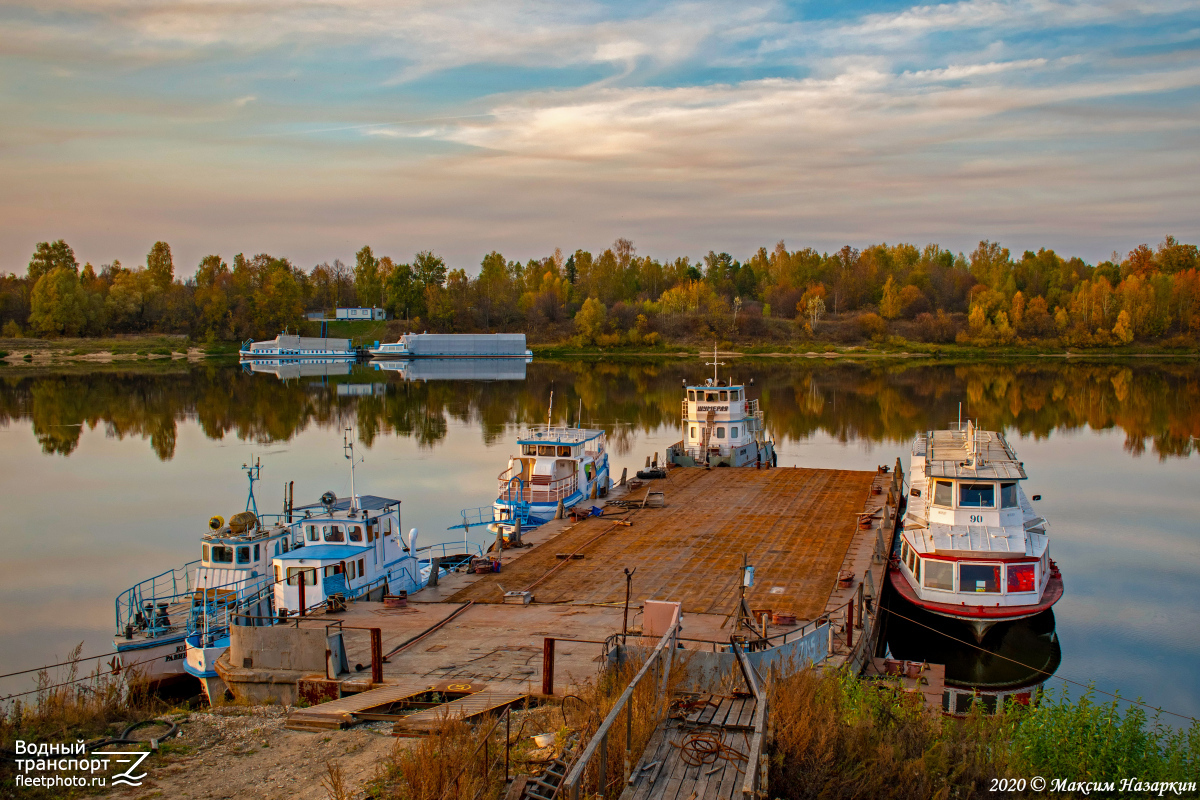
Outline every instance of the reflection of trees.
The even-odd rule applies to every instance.
[[[389,435],[413,438],[424,448],[444,440],[451,421],[480,428],[484,443],[495,442],[516,427],[545,422],[550,392],[554,392],[554,423],[605,426],[614,452],[626,456],[635,445],[638,433],[680,425],[682,380],[699,381],[707,372],[696,360],[540,361],[529,365],[525,382],[405,382],[397,375],[359,367],[348,377],[281,380],[211,363],[163,371],[130,369],[84,373],[8,375],[0,385],[0,423],[28,420],[44,452],[68,455],[76,448],[82,428],[103,424],[107,436],[148,438],[155,453],[164,461],[174,455],[177,421],[194,418],[206,436],[264,442],[287,440],[310,425],[328,428],[354,424],[364,444]],[[1190,363],[984,362],[950,365],[926,361],[829,362],[743,359],[732,363],[738,379],[756,378],[750,395],[761,398],[770,430],[778,440],[801,439],[822,432],[841,441],[906,442],[918,431],[945,426],[962,413],[989,428],[1004,428],[1041,438],[1056,430],[1121,428],[1126,434],[1126,451],[1139,456],[1149,448],[1163,458],[1192,453],[1191,436],[1200,435],[1200,367]],[[338,394],[337,384],[374,384],[364,395]]]

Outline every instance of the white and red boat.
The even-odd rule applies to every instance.
[[[961,429],[932,431],[917,436],[913,445],[910,474],[911,487],[897,554],[888,572],[892,585],[905,600],[927,611],[969,623],[979,641],[994,624],[1029,617],[1045,611],[1061,598],[1064,585],[1056,563],[1049,556],[1048,522],[1035,512],[1021,485],[1028,474],[1001,432],[978,430],[969,422]]]

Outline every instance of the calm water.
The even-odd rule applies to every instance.
[[[446,530],[461,509],[489,504],[520,425],[544,421],[551,390],[556,421],[582,420],[610,430],[615,476],[677,440],[681,383],[707,374],[700,359],[664,361],[536,362],[501,379],[407,381],[399,374],[357,365],[350,374],[282,379],[228,365],[161,364],[45,373],[10,367],[0,370],[0,548],[0,672],[45,664],[84,641],[85,655],[111,649],[114,595],[136,581],[195,558],[207,518],[243,509],[246,497],[241,463],[261,456],[260,511],[279,509],[284,481],[295,480],[297,501],[309,502],[327,489],[344,496],[350,484],[341,446],[343,428],[352,425],[367,462],[358,471],[358,491],[402,497],[404,525],[419,527],[424,543],[457,538]],[[959,408],[986,428],[1004,428],[1031,473],[1027,493],[1044,495],[1038,509],[1052,522],[1052,552],[1064,574],[1067,592],[1052,616],[1064,675],[1191,715],[1200,715],[1200,463],[1192,437],[1200,435],[1200,368],[1194,363],[1004,362],[951,365],[909,362],[831,363],[823,360],[729,359],[737,379],[753,378],[784,465],[870,469],[903,458],[914,432],[951,423]],[[914,638],[910,641],[966,674],[983,669],[973,654]],[[1019,637],[1046,634],[1040,630],[1014,634],[1004,652],[1034,652]],[[0,683],[0,693],[28,689],[23,678]]]

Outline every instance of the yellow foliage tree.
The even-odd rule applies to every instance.
[[[902,304],[893,277],[889,275],[883,288],[883,293],[880,305],[880,316],[886,319],[894,319],[900,316],[902,309]]]
[[[1130,315],[1127,310],[1122,310],[1118,315],[1116,324],[1112,330],[1113,336],[1123,344],[1128,344],[1132,342],[1134,337]]]

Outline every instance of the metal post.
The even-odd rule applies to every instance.
[[[542,683],[542,695],[553,695],[554,679],[554,659],[555,639],[547,636],[544,640],[543,660]]]
[[[305,575],[305,571],[302,570],[297,572],[297,575],[299,587],[299,617],[305,617],[306,597],[305,585],[306,581]]]
[[[632,695],[626,705],[626,744],[624,762],[624,770],[623,779],[628,783],[631,773],[632,724],[632,714],[633,698]]]
[[[381,628],[371,628],[370,633],[371,655],[372,683],[379,684],[383,682],[383,660],[382,649]]]
[[[860,610],[857,621],[856,627],[861,630],[863,627],[863,616],[865,615],[864,594],[864,583],[859,581],[857,592],[857,603]]]
[[[599,747],[598,780],[598,786],[600,797],[606,797],[607,759],[607,747],[608,735],[606,731],[601,739]]]
[[[625,643],[625,638],[627,635],[627,625],[629,605],[631,596],[631,584],[633,575],[636,571],[636,568],[632,571],[625,567],[624,572],[627,582],[627,589],[624,610],[622,632],[622,643]]]
[[[846,636],[847,634],[847,647],[853,649],[853,633],[855,613],[854,601],[853,598],[848,602]]]
[[[505,784],[507,785],[509,778],[510,739],[511,723],[511,705],[505,709],[506,734],[505,737]]]

